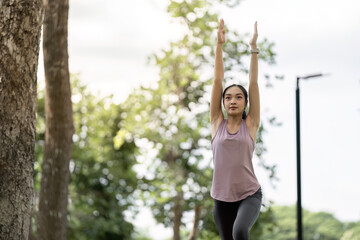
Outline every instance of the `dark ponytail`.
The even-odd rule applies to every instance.
[[[245,108],[242,114],[242,119],[246,119],[247,115],[246,114]]]

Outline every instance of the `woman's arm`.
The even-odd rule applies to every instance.
[[[256,133],[258,129],[260,122],[260,97],[258,83],[258,57],[257,53],[251,53],[250,67],[249,78],[249,112],[248,116],[250,121],[251,131],[254,134],[250,134],[254,137],[256,137]],[[254,27],[254,33],[252,38],[250,41],[250,46],[252,50],[256,50],[257,48],[257,39],[258,35],[257,28],[257,22],[255,22]]]
[[[212,86],[212,90],[210,106],[210,119],[212,127],[212,133],[214,137],[218,126],[224,117],[222,111],[221,105],[222,91],[222,83],[224,75],[223,61],[222,50],[223,43],[225,42],[225,35],[224,22],[221,18],[217,34],[218,35],[218,39],[216,47],[215,58],[214,77],[214,81]]]

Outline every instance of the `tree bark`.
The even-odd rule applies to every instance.
[[[189,240],[195,240],[197,238],[198,232],[199,228],[198,230],[201,215],[202,209],[202,205],[196,205],[195,208],[195,213],[193,227],[192,231],[189,237]]]
[[[177,195],[174,200],[174,217],[173,236],[173,240],[179,240],[181,239],[180,234],[180,230],[181,222],[183,211],[182,209],[184,204],[183,193],[181,190],[177,192]]]
[[[46,87],[45,107],[46,109],[46,126],[44,155],[42,171],[39,206],[37,235],[37,239],[42,240],[66,240],[67,215],[68,191],[68,186],[70,178],[69,165],[72,152],[72,137],[74,132],[70,82],[69,78],[68,57],[68,46],[67,42],[68,30],[68,18],[69,4],[68,0],[44,0],[44,19],[43,42],[44,63]]]
[[[42,0],[21,1],[17,0],[0,0],[0,239],[12,240],[19,239],[28,239],[30,226],[32,206],[34,202],[34,191],[33,180],[34,160],[36,105],[37,81],[37,70],[42,20]]]

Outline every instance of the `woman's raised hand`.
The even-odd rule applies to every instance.
[[[224,21],[222,18],[220,21],[220,23],[217,34],[218,38],[218,43],[223,44],[225,41],[225,36]]]
[[[254,31],[253,36],[249,43],[252,49],[256,49],[257,47],[257,40],[258,36],[257,27],[257,20],[254,25]]]

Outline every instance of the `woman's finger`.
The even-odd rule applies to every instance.
[[[220,29],[223,29],[224,25],[224,20],[222,18],[220,21]]]

